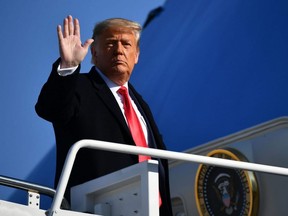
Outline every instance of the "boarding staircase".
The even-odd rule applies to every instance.
[[[267,165],[256,163],[219,158],[196,154],[189,152],[177,152],[133,146],[116,143],[106,142],[94,140],[81,140],[72,146],[67,156],[58,185],[56,190],[36,184],[5,176],[0,176],[0,184],[27,191],[27,205],[1,200],[0,201],[0,216],[52,216],[86,216],[91,215],[104,216],[129,215],[159,216],[158,193],[158,162],[155,160],[149,160],[85,183],[81,185],[73,187],[71,191],[71,207],[64,197],[64,195],[73,165],[77,155],[80,149],[85,148],[104,150],[128,154],[143,155],[148,155],[154,158],[164,158],[179,163],[196,163],[219,167],[229,168],[269,174],[274,174],[277,176],[288,176],[288,169],[283,167]],[[269,136],[277,138],[272,140],[277,140],[283,147],[288,133],[288,119],[286,118],[267,123],[248,131],[241,132],[240,134],[231,136],[221,140],[221,143],[226,143],[233,138],[236,144],[236,138],[241,136],[243,140],[251,142],[255,140],[259,139],[260,135],[269,140]],[[52,204],[49,209],[40,209],[40,196],[44,194],[53,198]],[[178,213],[174,211],[174,216],[188,216],[193,215],[188,212],[183,211]],[[221,147],[218,139],[216,147]],[[278,137],[282,137],[282,142]]]

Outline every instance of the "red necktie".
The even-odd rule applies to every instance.
[[[132,135],[133,139],[137,146],[146,147],[148,147],[146,141],[140,122],[138,117],[135,111],[132,106],[128,92],[126,87],[122,86],[116,91],[121,95],[123,96],[124,113],[126,117],[130,131]],[[151,159],[151,156],[139,155],[138,158],[139,162],[145,161],[146,160]],[[162,202],[162,200],[160,194],[159,195],[159,207],[161,206]]]
[[[137,146],[146,147],[147,147],[147,145],[143,131],[138,117],[135,111],[132,106],[128,93],[127,88],[123,86],[121,86],[118,90],[117,92],[123,96],[124,113],[126,117],[129,128],[132,135],[133,139]],[[147,160],[152,158],[149,156],[139,155],[139,162],[140,162]]]

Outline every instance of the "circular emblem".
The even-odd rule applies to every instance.
[[[250,171],[246,171],[238,169],[234,169],[201,164],[199,167],[196,175],[195,186],[195,194],[198,211],[201,216],[252,216],[257,215],[258,205],[258,191],[257,182],[254,173]],[[219,149],[211,151],[207,156],[242,161],[248,161],[241,153],[236,150],[228,148],[230,149]]]

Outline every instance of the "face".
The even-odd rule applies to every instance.
[[[122,85],[129,80],[132,72],[135,65],[138,61],[139,51],[136,40],[135,36],[131,30],[124,28],[108,28],[98,37],[95,45],[91,49],[95,65],[111,80],[117,84]]]

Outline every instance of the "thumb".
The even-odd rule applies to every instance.
[[[83,45],[83,48],[88,49],[91,44],[92,44],[94,40],[92,39],[88,39],[88,41],[87,39]]]

